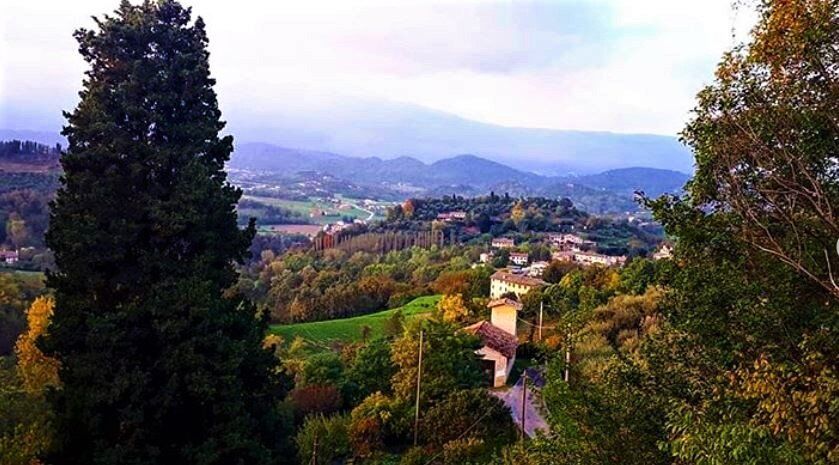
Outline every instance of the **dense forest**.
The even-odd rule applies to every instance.
[[[4,464],[278,464],[285,463],[562,465],[794,465],[839,463],[839,302],[836,207],[839,203],[839,125],[839,3],[835,0],[766,0],[756,3],[757,22],[748,41],[724,54],[712,82],[702,90],[681,137],[694,153],[696,172],[681,194],[638,199],[660,225],[588,215],[566,199],[500,197],[411,199],[392,209],[384,222],[350,227],[347,234],[443,231],[446,243],[376,249],[313,248],[303,237],[256,238],[254,222],[241,223],[236,212],[242,191],[229,183],[224,167],[233,148],[232,136],[219,136],[224,127],[210,75],[205,22],[173,0],[135,4],[126,3],[75,36],[89,68],[77,108],[68,113],[61,177],[44,240],[54,254],[56,267],[45,283],[34,273],[0,273],[0,356],[0,392],[0,461]],[[527,261],[553,259],[548,234],[563,232],[595,241],[600,249],[629,255],[627,263],[611,266],[551,260],[535,287],[497,300],[513,309],[514,362],[507,387],[487,387],[484,336],[468,329],[488,318],[491,273],[509,266],[510,251],[528,252]],[[421,295],[437,301],[435,308],[409,315],[393,309],[375,336],[363,325],[357,337],[324,341],[304,332],[285,340],[277,329],[398,307]],[[530,435],[511,405],[526,405],[526,395],[534,397],[545,429]],[[513,245],[482,261],[493,239],[504,236]],[[665,235],[675,245],[672,255],[648,258]],[[22,193],[13,208],[45,208]],[[28,235],[44,234],[45,223],[26,223]]]

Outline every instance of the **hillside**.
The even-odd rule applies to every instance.
[[[370,337],[374,338],[382,335],[385,321],[390,318],[398,311],[407,319],[413,318],[430,313],[435,308],[440,296],[424,296],[416,299],[401,307],[361,316],[331,320],[292,324],[279,324],[271,325],[270,332],[281,336],[286,340],[290,341],[299,336],[308,341],[320,344],[332,342],[353,342],[362,340],[362,329],[365,325],[371,329]]]
[[[238,144],[230,163],[230,168],[259,172],[267,172],[285,180],[293,180],[302,173],[321,173],[343,181],[347,192],[358,191],[360,185],[372,189],[383,198],[400,199],[406,195],[433,197],[455,194],[467,196],[483,195],[491,191],[508,193],[515,196],[541,195],[553,197],[569,197],[582,207],[593,212],[611,212],[633,210],[636,206],[633,199],[634,192],[640,190],[654,196],[667,192],[678,192],[688,179],[686,174],[671,170],[637,167],[618,169],[585,176],[547,176],[521,170],[474,155],[460,155],[426,164],[415,158],[403,157],[387,160],[375,157],[359,158],[332,153],[301,150],[263,144],[247,144]]]

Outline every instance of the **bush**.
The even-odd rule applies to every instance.
[[[447,465],[458,465],[483,461],[487,453],[487,448],[483,440],[472,437],[467,437],[450,441],[443,445],[442,458],[443,463]]]
[[[448,442],[457,439],[468,430],[464,437],[479,439],[489,446],[500,446],[515,440],[516,434],[509,410],[502,401],[481,389],[471,389],[454,392],[441,402],[429,409],[422,420],[422,440],[436,448],[440,448]]]
[[[289,398],[294,408],[295,417],[299,420],[311,414],[329,414],[335,412],[341,408],[342,402],[342,397],[340,392],[335,386],[329,385],[308,385],[293,389],[289,394]]]
[[[348,433],[349,417],[345,415],[339,415],[328,417],[322,415],[308,416],[295,438],[300,463],[309,463],[313,454],[315,444],[317,444],[317,451],[318,463],[329,463],[349,455],[349,438]]]
[[[405,452],[402,456],[400,462],[399,460],[399,465],[425,465],[428,458],[422,448],[416,447],[412,447]]]
[[[298,377],[297,385],[332,385],[340,387],[344,384],[343,369],[343,364],[339,356],[332,352],[326,352],[313,355],[306,360]]]
[[[352,411],[349,432],[350,443],[354,455],[360,457],[368,457],[376,451],[381,450],[387,445],[394,445],[406,442],[411,428],[411,407],[377,392],[367,398]]]

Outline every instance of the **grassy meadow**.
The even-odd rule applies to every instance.
[[[278,335],[287,340],[291,340],[298,336],[309,342],[317,344],[326,344],[330,342],[349,342],[360,341],[362,336],[362,327],[367,326],[371,327],[371,337],[376,337],[382,335],[385,321],[393,315],[397,310],[401,311],[406,320],[428,315],[436,306],[440,298],[439,294],[417,298],[402,307],[365,315],[342,319],[290,324],[281,324],[271,325],[270,332]]]

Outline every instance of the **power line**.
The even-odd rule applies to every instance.
[[[453,440],[455,441],[459,440],[466,434],[470,431],[478,424],[487,416],[493,411],[490,409],[485,412],[474,422],[456,438]],[[442,450],[436,454],[423,465],[429,465],[435,461],[443,452]]]

